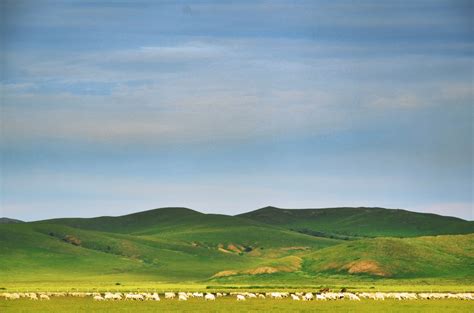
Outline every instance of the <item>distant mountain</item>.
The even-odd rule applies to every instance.
[[[301,232],[318,236],[346,236],[351,237],[355,236],[374,237],[386,236],[399,237],[411,237],[429,235],[454,234],[461,234],[474,233],[474,222],[452,217],[443,216],[432,214],[411,212],[406,210],[362,207],[350,207],[315,209],[282,209],[274,207],[266,207],[261,209],[238,215],[240,217]]]
[[[11,224],[20,223],[24,223],[23,221],[16,219],[14,219],[3,217],[1,218],[0,219],[0,224]]]

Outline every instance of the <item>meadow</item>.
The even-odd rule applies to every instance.
[[[451,313],[473,312],[474,306],[473,301],[447,300],[424,300],[408,301],[388,300],[382,301],[364,300],[357,302],[346,300],[333,302],[329,301],[293,301],[289,299],[278,300],[264,299],[252,299],[245,301],[237,302],[234,297],[221,298],[213,302],[207,302],[201,299],[193,299],[183,302],[175,300],[164,300],[157,302],[146,301],[142,302],[125,301],[117,302],[96,302],[89,298],[66,298],[58,297],[48,301],[34,301],[23,299],[15,301],[0,300],[0,312],[7,312],[271,312],[389,312],[398,312],[402,313],[409,312],[442,312]]]

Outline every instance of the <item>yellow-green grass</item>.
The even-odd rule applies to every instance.
[[[163,300],[159,302],[146,301],[142,302],[125,301],[115,302],[96,302],[89,298],[64,298],[58,297],[48,301],[33,301],[24,299],[13,301],[0,300],[0,312],[7,312],[372,312],[425,312],[429,313],[438,312],[450,312],[454,313],[473,312],[473,301],[449,300],[425,300],[403,301],[392,300],[378,301],[371,300],[353,301],[346,300],[332,301],[316,301],[306,302],[289,300],[255,299],[237,302],[234,297],[219,298],[213,302],[207,302],[201,299],[193,299],[183,302],[175,300]]]

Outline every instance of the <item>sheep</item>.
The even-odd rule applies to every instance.
[[[291,294],[292,299],[296,301],[300,301],[300,297],[294,294]]]
[[[216,297],[211,293],[209,293],[205,295],[204,299],[207,301],[207,300],[214,301],[215,301]]]
[[[325,296],[326,295],[320,294],[316,294],[316,300],[325,300],[323,301],[327,300]]]
[[[128,293],[130,294],[126,294],[125,299],[126,300],[138,300],[142,301],[146,298],[142,297],[144,296],[140,294],[136,294]]]
[[[103,301],[106,299],[104,297],[96,295],[96,296],[93,297],[93,300],[96,301]]]
[[[270,292],[270,297],[274,299],[282,299],[282,297],[281,293],[277,292],[272,292],[271,294]]]
[[[50,300],[50,297],[49,296],[45,294],[41,294],[40,296],[40,300]]]
[[[267,298],[266,297],[264,294],[260,294],[259,293],[258,298],[263,299]]]
[[[173,292],[165,292],[165,299],[174,299],[176,296],[177,295]]]
[[[314,297],[312,293],[310,292],[306,293],[303,297],[303,300],[306,301],[310,301],[314,299]]]
[[[239,294],[238,294],[236,298],[238,302],[239,301],[245,301],[246,300],[244,296]]]
[[[187,294],[181,293],[180,293],[178,297],[178,300],[181,301],[187,301],[188,299],[189,298],[185,295]]]
[[[30,293],[29,295],[29,299],[32,300],[38,300],[38,298],[36,294],[37,293]]]
[[[346,294],[348,295],[350,301],[351,300],[360,301],[360,299],[357,295],[350,293]]]

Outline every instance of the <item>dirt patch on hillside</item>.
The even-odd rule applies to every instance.
[[[63,238],[63,242],[64,241],[71,244],[76,246],[80,246],[81,244],[81,240],[78,238],[72,235],[67,235]]]
[[[227,271],[222,271],[217,273],[212,276],[213,277],[224,277],[236,275],[239,273],[237,271],[229,270],[225,270]]]
[[[260,267],[253,269],[248,270],[243,272],[243,273],[252,275],[265,274],[270,274],[275,273],[280,271],[277,268],[268,266],[262,266],[264,267]]]
[[[384,271],[378,263],[374,261],[368,260],[360,260],[362,261],[357,261],[346,264],[344,267],[350,274],[356,274],[363,273],[372,275],[383,276],[383,277],[390,276],[386,271]]]
[[[242,248],[237,246],[233,244],[229,244],[228,246],[227,244],[227,250],[234,251],[232,252],[240,253],[242,252]]]
[[[284,251],[298,250],[302,250],[304,251],[309,249],[309,247],[303,246],[294,246],[290,247],[285,247],[280,249]]]
[[[218,248],[218,251],[230,254],[232,254],[232,252],[227,250],[223,248]]]

